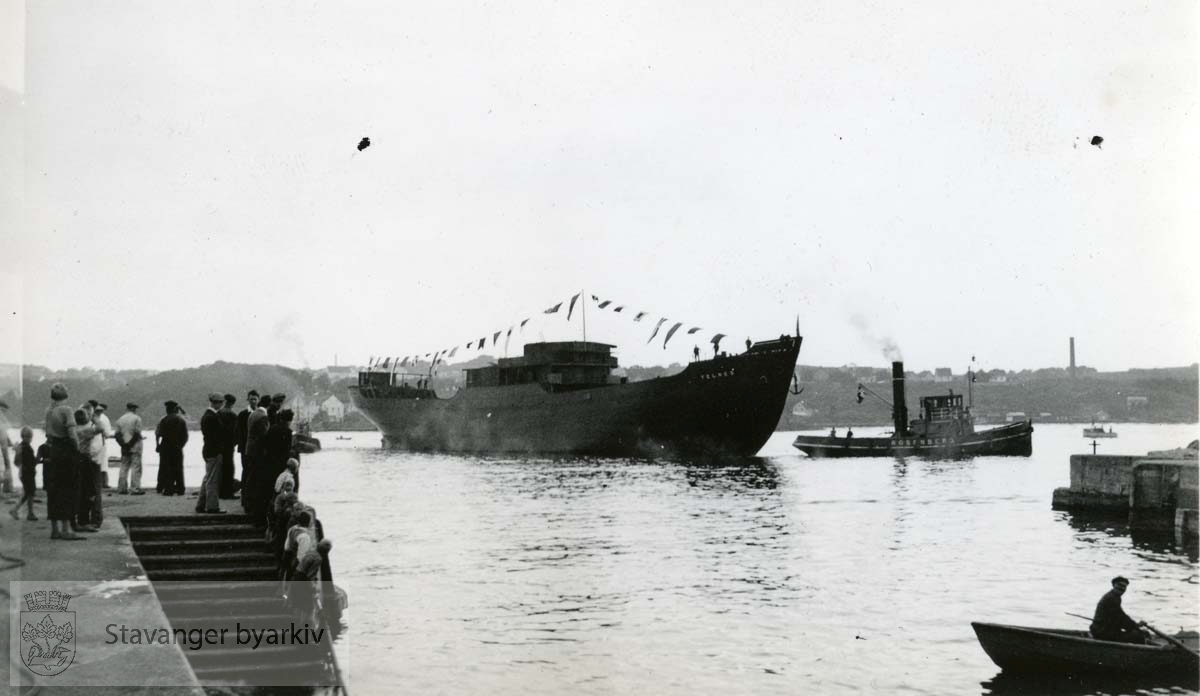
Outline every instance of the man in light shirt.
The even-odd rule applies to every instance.
[[[130,402],[127,406],[127,412],[116,421],[116,438],[121,447],[121,463],[118,487],[118,494],[126,494],[141,495],[145,493],[141,486],[143,441],[142,431],[143,423],[137,412],[139,407],[136,403]]]
[[[111,423],[106,414],[107,406],[93,399],[83,406],[99,431],[92,437],[87,453],[91,464],[91,472],[83,472],[81,483],[82,496],[88,501],[81,510],[79,525],[99,527],[103,520],[102,500],[103,494],[103,473],[107,460],[107,439],[116,435]]]

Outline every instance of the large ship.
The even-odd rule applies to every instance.
[[[906,403],[904,367],[902,362],[892,362],[893,401],[892,405],[894,431],[885,437],[854,437],[851,430],[844,436],[798,436],[792,445],[812,457],[921,456],[939,458],[953,458],[980,455],[1007,455],[1030,456],[1033,429],[1031,420],[1023,420],[992,429],[976,430],[970,406],[964,406],[961,393],[921,397],[919,417],[909,421]]]
[[[409,450],[484,453],[545,453],[611,456],[643,456],[663,454],[702,454],[754,456],[774,431],[784,407],[803,338],[787,336],[751,344],[744,353],[693,361],[679,374],[634,382],[613,374],[618,364],[611,345],[597,342],[543,342],[526,344],[521,357],[501,358],[494,364],[465,370],[465,386],[450,396],[442,397],[428,387],[428,380],[379,370],[363,370],[351,392],[354,403],[381,431],[385,447]]]

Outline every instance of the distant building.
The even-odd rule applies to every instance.
[[[330,395],[320,403],[320,410],[329,419],[335,421],[341,421],[344,417],[346,412],[345,405],[336,395]]]
[[[1126,399],[1126,407],[1128,412],[1133,413],[1146,409],[1149,404],[1149,398],[1144,396],[1128,396]]]
[[[953,374],[951,368],[945,367],[940,367],[935,369],[933,377],[933,381],[937,383],[945,383],[953,380]]]
[[[287,407],[293,411],[297,419],[304,421],[311,420],[320,410],[320,403],[314,398],[302,394],[290,400],[290,403]]]
[[[1025,420],[1027,417],[1025,412],[1007,412],[1005,415],[1005,422],[1015,422]]]

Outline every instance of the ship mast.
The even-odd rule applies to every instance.
[[[583,342],[587,342],[586,331],[586,315],[587,297],[585,289],[581,289],[580,297],[582,305],[581,311],[582,313],[582,330]]]

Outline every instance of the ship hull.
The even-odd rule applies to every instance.
[[[1030,456],[1032,448],[1032,421],[1026,420],[997,428],[969,433],[960,436],[858,437],[798,436],[792,445],[812,457],[881,457],[904,456],[938,458],[957,458],[977,456]]]
[[[800,346],[799,339],[786,338],[759,345],[745,354],[694,362],[677,375],[638,382],[554,392],[539,384],[467,388],[448,398],[406,398],[370,395],[369,390],[351,388],[353,403],[382,431],[384,447],[418,451],[489,453],[536,453],[611,456],[646,456],[695,453],[744,456],[754,456],[775,429],[782,412]]]

